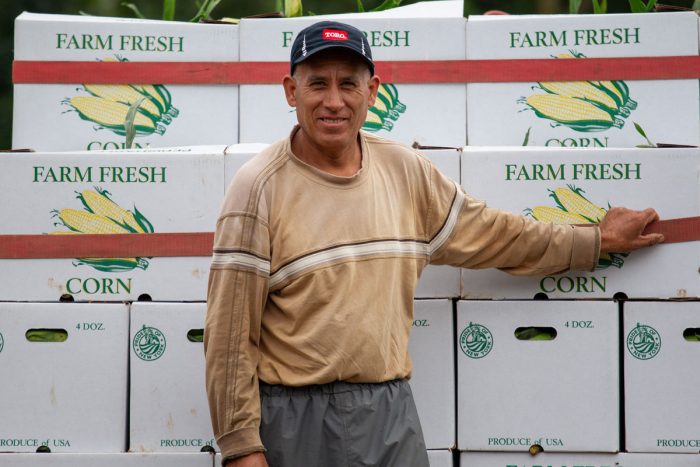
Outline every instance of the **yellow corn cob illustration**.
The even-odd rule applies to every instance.
[[[593,131],[606,129],[613,126],[620,128],[624,125],[624,121],[614,117],[609,113],[590,103],[579,99],[553,94],[535,94],[528,97],[525,102],[535,111],[537,115],[574,128],[579,127],[583,131]]]
[[[549,93],[571,98],[576,98],[594,102],[604,106],[606,111],[610,113],[615,113],[619,112],[624,116],[629,116],[629,110],[625,108],[620,110],[619,104],[611,95],[586,81],[579,81],[575,82],[539,82],[540,87]]]
[[[149,95],[144,95],[131,86],[127,85],[113,85],[91,84],[84,84],[83,88],[94,96],[128,105],[129,106],[145,97],[139,106],[139,110],[147,112],[149,117],[156,120],[162,119],[166,124],[171,122],[172,118],[168,114],[163,115],[160,107],[153,102]]]
[[[146,231],[136,220],[133,213],[123,208],[110,199],[106,194],[107,192],[98,189],[98,191],[88,190],[84,190],[79,193],[79,197],[86,207],[95,214],[103,216],[117,223],[130,228],[136,233],[146,233]]]
[[[554,190],[550,195],[567,211],[571,213],[575,213],[579,216],[586,218],[590,222],[597,223],[601,221],[606,214],[605,210],[594,204],[581,195],[582,190],[570,186],[567,188],[561,187]]]
[[[115,234],[128,233],[128,230],[116,224],[106,217],[82,210],[68,208],[54,212],[65,226],[74,231],[82,233],[99,234]]]
[[[121,135],[125,135],[125,130],[124,125],[129,109],[128,105],[108,100],[93,96],[78,96],[71,98],[68,102],[78,112],[81,118],[94,122]],[[157,125],[152,119],[141,113],[136,113],[134,120],[134,124],[137,134],[150,134],[154,132],[159,134],[163,134],[165,130],[161,125]]]
[[[591,222],[576,214],[565,211],[557,208],[546,206],[538,206],[534,208],[526,210],[526,213],[535,219],[542,222],[562,224],[585,224]]]

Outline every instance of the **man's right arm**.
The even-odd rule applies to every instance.
[[[269,270],[269,237],[266,222],[254,214],[237,210],[236,193],[229,193],[216,228],[212,265],[210,269],[204,341],[206,368],[206,385],[214,434],[224,459],[233,459],[264,450],[259,434],[260,416],[260,405],[257,372],[262,311],[267,297]]]

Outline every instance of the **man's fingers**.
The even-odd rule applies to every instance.
[[[646,223],[644,224],[646,225],[659,220],[659,216],[657,212],[652,208],[647,208],[642,211],[645,216]]]
[[[664,238],[663,234],[659,233],[655,233],[653,234],[649,234],[640,236],[640,240],[643,242],[643,246],[650,246],[658,244],[663,242]]]

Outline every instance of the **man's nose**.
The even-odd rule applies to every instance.
[[[340,90],[339,85],[333,84],[328,87],[325,97],[324,103],[327,107],[335,109],[342,107],[344,103]]]

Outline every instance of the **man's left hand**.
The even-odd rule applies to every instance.
[[[601,253],[614,252],[623,253],[654,245],[663,242],[664,238],[662,234],[656,233],[643,235],[643,232],[647,225],[659,219],[657,212],[653,208],[648,208],[642,211],[637,211],[621,207],[614,207],[609,209],[606,215],[599,225],[601,236]]]

